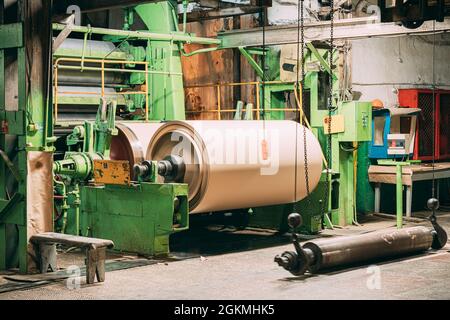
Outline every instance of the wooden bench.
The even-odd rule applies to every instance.
[[[56,256],[56,244],[61,244],[73,247],[84,249],[86,253],[86,258],[85,262],[86,266],[86,282],[90,284],[94,283],[96,276],[99,283],[105,281],[105,269],[106,249],[114,247],[114,243],[110,240],[78,236],[49,232],[31,236],[30,241],[34,246],[36,255],[39,262],[40,273],[44,273],[57,271]]]

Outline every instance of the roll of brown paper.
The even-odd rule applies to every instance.
[[[146,159],[161,160],[170,155],[177,155],[183,158],[186,168],[182,182],[189,184],[189,204],[191,213],[209,212],[296,202],[306,197],[307,193],[305,177],[304,132],[306,136],[307,159],[310,192],[318,185],[322,170],[322,157],[319,143],[315,136],[306,128],[293,121],[172,121],[163,125],[155,132],[147,150]]]
[[[153,135],[163,124],[159,122],[148,122],[144,123],[134,122],[121,122],[116,124],[118,131],[118,135],[112,137],[110,156],[111,160],[122,160],[129,161],[131,169],[137,163],[141,163],[144,159],[149,143]]]

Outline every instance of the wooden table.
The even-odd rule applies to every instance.
[[[433,172],[433,167],[431,163],[410,165],[402,167],[402,183],[406,188],[406,216],[411,217],[412,198],[413,182],[420,181],[433,180],[433,174],[435,179],[443,179],[450,178],[450,162],[441,162],[439,163],[435,163],[434,168],[434,175]],[[374,211],[378,213],[380,210],[381,195],[380,191],[382,183],[391,184],[396,184],[396,167],[394,166],[371,165],[368,171],[369,181],[375,183],[375,207]]]

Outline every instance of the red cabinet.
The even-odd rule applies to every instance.
[[[418,117],[414,150],[414,159],[428,161],[433,159],[433,136],[435,143],[434,154],[435,160],[443,160],[450,159],[450,90],[434,90],[434,98],[433,95],[433,90],[427,89],[399,89],[398,95],[399,105],[403,107],[420,108],[421,112]],[[433,99],[435,106],[435,110],[433,113]]]

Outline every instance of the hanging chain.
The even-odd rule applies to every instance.
[[[329,174],[331,163],[331,150],[332,144],[331,125],[331,121],[333,106],[333,66],[334,28],[334,0],[330,0],[330,33],[329,54],[329,65],[330,69],[329,80],[329,88],[328,107],[327,136],[326,157],[327,161],[326,174],[326,181],[324,197],[322,204],[322,213],[323,217],[327,213],[329,205],[328,203],[329,199],[330,185],[330,174]]]
[[[297,84],[294,89],[298,91],[298,84],[301,84],[302,104],[300,107],[304,110],[303,105],[303,101],[305,101],[304,88],[304,81],[305,77],[304,66],[305,62],[304,55],[305,40],[304,33],[304,0],[298,0],[298,12],[297,35]],[[307,146],[307,139],[306,128],[304,125],[302,129],[303,130],[304,164],[304,170],[306,187],[307,195],[306,200],[308,204],[309,208],[311,204],[310,194],[309,173],[308,161]],[[297,197],[297,182],[298,178],[297,171],[297,159],[298,155],[297,151],[298,141],[298,132],[296,128],[296,142],[295,155],[296,163],[294,197],[294,211],[298,213],[299,211]],[[301,79],[299,79],[299,72],[298,68],[301,68]],[[299,118],[303,116],[298,110]]]
[[[301,4],[300,8],[301,12],[300,21],[301,26],[300,30],[301,34],[301,83],[302,105],[302,109],[305,110],[303,105],[305,100],[304,88],[305,80],[305,62],[304,49],[305,45],[304,28],[304,0],[300,0],[300,4]],[[310,194],[309,173],[308,162],[307,147],[307,143],[306,126],[303,126],[303,134],[304,156],[305,179],[308,203],[309,205],[311,200],[309,196]]]

